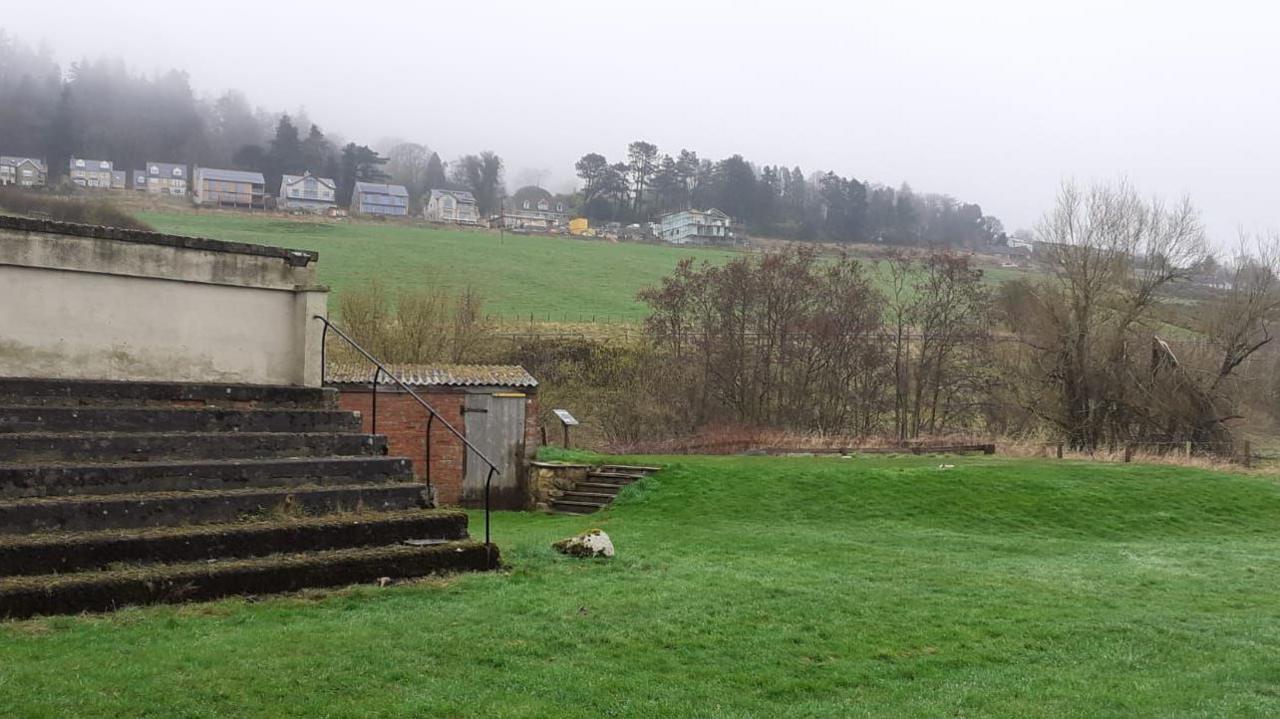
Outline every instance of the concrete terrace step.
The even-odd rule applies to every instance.
[[[496,548],[469,541],[423,546],[392,545],[379,547],[343,549],[222,561],[156,565],[122,570],[19,577],[0,579],[0,617],[15,618],[86,611],[110,611],[122,606],[212,599],[237,594],[261,594],[293,591],[309,587],[326,587],[377,581],[382,577],[399,578],[417,577],[435,573],[496,568],[500,559]]]
[[[412,467],[408,459],[392,457],[325,457],[313,458],[202,460],[55,465],[0,465],[0,499],[82,495],[106,495],[119,493],[285,487],[304,485],[351,485],[412,480]]]
[[[173,458],[250,458],[337,456],[381,456],[387,453],[387,437],[352,433],[222,432],[56,433],[0,433],[0,463],[146,461]]]
[[[427,486],[414,481],[393,484],[275,487],[259,489],[232,489],[215,491],[151,492],[97,496],[72,496],[0,501],[0,534],[39,532],[74,532],[235,522],[272,515],[290,516],[359,511],[392,511],[427,507]]]
[[[461,511],[409,510],[383,513],[352,513],[317,517],[291,517],[226,524],[75,533],[55,533],[0,536],[0,577],[103,570],[115,564],[140,564],[186,562],[236,557],[243,558],[304,550],[315,551],[396,544],[411,540],[455,541],[467,538],[467,514]]]
[[[358,413],[334,410],[288,409],[190,409],[115,407],[26,407],[0,406],[0,433],[91,432],[327,432],[353,433],[362,431]]]
[[[334,409],[337,405],[337,390],[325,388],[231,384],[48,379],[0,377],[0,405],[102,405],[109,406],[172,405],[183,404],[233,407]]]

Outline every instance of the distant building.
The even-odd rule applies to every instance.
[[[515,194],[504,200],[500,221],[505,227],[515,229],[521,228],[540,230],[549,230],[567,225],[569,218],[563,201],[557,199],[545,189],[534,186],[527,186],[517,190]]]
[[[732,240],[731,218],[723,212],[713,208],[706,210],[683,210],[662,215],[657,222],[657,237],[664,241],[677,244],[695,244],[722,243]]]
[[[47,167],[43,160],[35,158],[0,155],[0,185],[8,185],[13,184],[24,187],[44,186],[47,182]]]
[[[128,175],[127,171],[121,170],[112,170],[111,175],[110,189],[117,190],[127,189],[128,185]]]
[[[147,191],[147,174],[145,170],[135,170],[131,172],[132,181],[129,186],[132,189],[138,191]]]
[[[300,176],[296,175],[283,175],[276,204],[280,209],[291,210],[301,210],[322,213],[336,207],[337,184],[333,179],[314,176],[309,171]]]
[[[184,195],[188,192],[188,174],[186,165],[178,164],[148,161],[143,172],[142,186],[138,187],[137,171],[135,174],[135,189],[142,189],[153,194]]]
[[[456,190],[438,190],[432,189],[423,214],[429,221],[462,224],[479,224],[480,218],[477,203],[471,192]]]
[[[113,163],[107,160],[94,160],[72,157],[69,161],[69,174],[72,182],[82,187],[93,188],[109,189],[112,183]]]
[[[357,181],[353,192],[350,206],[351,212],[373,215],[406,216],[408,212],[409,195],[407,189],[401,185],[384,184]]]
[[[265,180],[263,175],[258,172],[196,167],[193,174],[193,200],[196,205],[246,209],[265,209]]]

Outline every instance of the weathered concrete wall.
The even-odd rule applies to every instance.
[[[123,380],[188,381],[319,386],[321,379],[321,323],[311,317],[325,314],[327,290],[315,284],[315,253],[62,223],[0,217],[0,376]]]

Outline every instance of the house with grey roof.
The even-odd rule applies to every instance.
[[[569,217],[564,201],[553,196],[549,191],[537,186],[526,186],[518,190],[511,196],[503,200],[500,222],[504,226],[511,229],[524,229],[540,231],[547,231],[567,226]]]
[[[301,175],[283,175],[277,199],[278,208],[286,210],[322,213],[336,207],[337,188],[334,179],[314,176],[308,171]]]
[[[148,161],[143,171],[143,181],[141,189],[154,194],[163,194],[179,196],[185,195],[188,191],[188,173],[186,165],[160,162]],[[135,173],[135,186],[137,185],[136,172]]]
[[[95,160],[73,157],[69,161],[69,176],[72,182],[81,187],[99,189],[110,189],[112,184],[113,163],[108,160]]]
[[[196,205],[204,206],[245,209],[265,209],[265,177],[259,172],[197,167],[193,171],[193,200]]]
[[[127,189],[128,185],[128,173],[124,170],[112,170],[111,177],[110,188],[114,190],[120,190]]]
[[[350,208],[352,212],[372,215],[395,216],[406,216],[408,212],[409,196],[407,189],[401,185],[366,182],[357,181],[353,190]]]
[[[474,225],[480,223],[480,216],[476,200],[471,192],[459,190],[446,190],[432,189],[424,210],[424,215],[427,220],[437,222]]]
[[[16,185],[24,187],[44,186],[47,182],[47,167],[44,160],[36,158],[0,155],[0,185]]]

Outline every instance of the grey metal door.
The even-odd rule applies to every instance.
[[[491,486],[491,500],[495,506],[518,507],[523,504],[519,484],[520,457],[523,451],[523,433],[526,400],[524,396],[509,396],[486,394],[469,394],[464,403],[466,437],[482,452],[498,465],[501,476],[495,476]],[[483,502],[485,482],[489,467],[470,450],[466,450],[465,471],[462,492],[463,503],[479,505]]]

